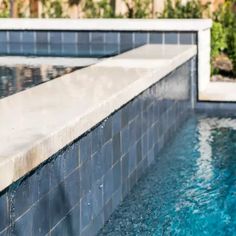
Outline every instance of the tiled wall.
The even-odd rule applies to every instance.
[[[95,235],[121,201],[128,193],[152,162],[164,145],[170,141],[187,116],[191,103],[190,92],[191,62],[187,62],[183,65],[141,94],[110,116],[96,127],[64,149],[57,153],[33,172],[11,186],[0,194],[0,235],[25,235],[29,236],[46,235],[57,236],[55,235],[72,236],[82,235],[87,236]]]
[[[0,55],[24,55],[59,56],[84,56],[99,57],[115,55],[148,43],[159,44],[197,44],[197,39],[196,32],[135,32],[97,31],[92,31],[88,32],[84,31],[39,31],[0,31]]]

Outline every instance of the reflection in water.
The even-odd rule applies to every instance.
[[[157,161],[145,177],[141,180],[100,232],[99,236],[103,236],[107,235],[112,236],[116,235],[139,236],[147,235],[154,236],[164,235],[189,236],[236,236],[236,128],[236,119],[205,118],[199,117],[192,117],[185,125],[182,130],[178,133],[176,138],[159,156]]]
[[[42,65],[38,66],[26,65],[15,65],[13,66],[0,66],[0,98],[8,96],[26,89],[37,85],[47,81],[51,80],[67,73],[69,73],[78,68],[74,67],[70,67],[50,65]]]

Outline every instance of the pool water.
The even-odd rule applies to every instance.
[[[224,118],[208,118],[201,116],[197,116],[189,119],[184,126],[178,133],[176,137],[157,158],[155,163],[145,176],[141,179],[121,205],[113,214],[110,219],[98,235],[120,236],[125,235],[134,236],[144,236],[148,235],[157,236],[161,235],[196,236],[200,235],[215,236],[231,236],[236,235],[236,119]]]
[[[74,67],[70,67],[51,65],[30,65],[18,64],[20,65],[8,66],[0,66],[0,98],[6,97],[21,91],[51,80],[56,78],[60,76],[71,72],[78,68]]]

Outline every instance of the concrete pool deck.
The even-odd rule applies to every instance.
[[[196,46],[190,45],[147,45],[112,58],[108,59],[86,68],[63,76],[57,79],[14,95],[0,100],[0,139],[1,143],[0,150],[0,190],[2,190],[35,168],[48,158],[93,127],[129,101],[197,54]]]

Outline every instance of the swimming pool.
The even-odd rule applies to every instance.
[[[113,214],[108,222],[98,235],[107,235],[111,236],[126,235],[132,236],[145,235],[192,235],[196,236],[205,235],[236,235],[236,127],[236,119],[211,117],[206,117],[198,115],[190,118],[183,128],[181,129],[172,143],[167,145],[163,151],[157,158],[156,162],[148,172],[140,181],[120,206]]]

